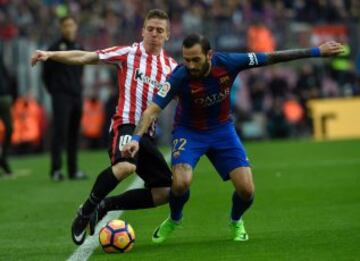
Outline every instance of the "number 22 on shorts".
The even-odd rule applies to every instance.
[[[180,138],[178,139],[174,139],[173,142],[173,147],[172,152],[178,152],[185,151],[185,146],[187,142],[188,141],[184,138]]]

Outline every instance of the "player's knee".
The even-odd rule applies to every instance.
[[[180,180],[175,181],[177,182],[173,182],[172,189],[173,193],[175,193],[177,195],[182,195],[187,191],[189,190],[191,183],[191,179],[182,179]]]
[[[156,206],[162,205],[168,202],[169,200],[169,195],[170,187],[163,187],[159,188],[154,188],[151,190],[154,204]]]
[[[179,164],[174,167],[173,172],[173,177],[172,190],[175,195],[183,195],[185,192],[189,190],[192,180],[192,168],[190,165],[186,164]]]
[[[254,196],[255,190],[253,185],[248,185],[250,186],[245,186],[239,191],[237,191],[237,192],[239,196],[240,197],[244,200],[247,201],[251,200]]]
[[[113,172],[115,176],[119,181],[124,179],[132,173],[136,171],[136,167],[134,164],[127,162],[120,162],[112,166],[112,172]]]

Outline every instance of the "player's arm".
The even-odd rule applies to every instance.
[[[152,123],[158,116],[162,110],[162,108],[158,105],[155,103],[151,103],[146,109],[143,113],[139,122],[134,131],[131,142],[128,143],[124,146],[123,151],[123,156],[128,157],[134,157],[134,156],[139,149],[139,142],[142,136],[148,129]]]
[[[219,57],[228,68],[230,72],[236,74],[242,70],[251,68],[256,67],[264,66],[276,63],[289,61],[306,58],[315,57],[321,57],[334,56],[342,53],[344,48],[342,44],[332,41],[320,45],[320,46],[315,48],[301,49],[296,49],[280,51],[271,52],[267,53],[261,52],[256,53],[252,52],[246,53],[236,53],[220,54]]]
[[[142,136],[148,129],[152,122],[156,119],[159,114],[170,102],[176,95],[181,85],[182,80],[181,76],[183,70],[179,69],[180,67],[179,65],[172,73],[167,82],[163,83],[155,97],[154,95],[153,101],[146,109],[143,113],[139,122],[135,130],[131,141],[124,146],[123,153],[123,157],[133,157],[139,149],[139,142]]]
[[[70,65],[78,65],[95,64],[99,61],[99,57],[97,53],[95,52],[91,52],[78,50],[66,51],[46,51],[38,50],[34,52],[32,56],[31,61],[32,66],[36,65],[39,61],[45,61],[50,60]]]
[[[269,53],[266,53],[267,58],[265,64],[271,64],[290,61],[298,59],[314,57],[324,57],[335,56],[342,53],[344,49],[343,45],[334,41],[330,41],[323,44],[316,48],[300,49],[287,50],[283,51],[277,51]]]
[[[134,131],[134,136],[136,135],[141,137],[148,129],[154,120],[156,120],[162,109],[159,105],[155,103],[151,103],[146,109],[143,113],[139,122]]]

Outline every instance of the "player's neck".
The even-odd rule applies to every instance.
[[[144,48],[146,52],[146,53],[157,56],[158,55],[161,53],[162,47],[160,46],[161,47],[156,46],[152,46],[146,45],[144,42]]]

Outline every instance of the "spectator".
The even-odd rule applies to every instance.
[[[78,141],[82,110],[82,77],[83,67],[66,65],[52,61],[48,61],[44,63],[43,74],[43,79],[47,89],[52,98],[53,120],[51,154],[51,165],[50,176],[53,181],[62,181],[64,177],[61,171],[62,163],[61,159],[62,155],[63,144],[66,144],[67,156],[68,177],[73,180],[84,179],[88,177],[82,172],[78,170],[77,156],[78,148]],[[79,50],[84,49],[75,41],[77,29],[77,24],[74,18],[69,15],[60,19],[61,38],[53,43],[50,47],[49,51]]]
[[[0,118],[2,121],[5,128],[5,133],[0,149],[0,166],[3,170],[5,175],[10,176],[12,175],[12,171],[10,167],[7,159],[10,146],[11,142],[12,129],[11,106],[11,96],[8,88],[9,78],[3,60],[3,56],[0,52]]]
[[[288,83],[286,79],[282,74],[280,67],[275,67],[271,69],[272,75],[272,77],[268,84],[270,92],[271,92],[272,96],[276,98],[279,97],[285,97],[289,90]]]
[[[276,46],[274,37],[271,31],[264,24],[259,21],[261,20],[256,20],[249,28],[247,32],[247,42],[248,50],[254,52],[271,52],[275,50]]]
[[[285,117],[283,110],[283,101],[280,97],[276,97],[270,109],[267,114],[268,122],[267,127],[270,139],[271,138],[286,138],[290,136],[290,127]]]
[[[102,102],[95,96],[94,96],[87,99],[85,99],[82,119],[81,121],[82,133],[88,142],[88,146],[92,149],[100,148],[102,140],[102,132],[105,119],[105,114]]]

